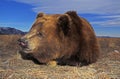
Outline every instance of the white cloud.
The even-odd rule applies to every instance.
[[[111,19],[118,18],[119,20],[120,16],[120,15],[108,15],[106,16],[101,16],[101,18],[106,18],[110,19],[113,18]]]
[[[120,26],[120,15],[109,15],[109,16],[100,16],[96,18],[99,18],[99,19],[104,19],[99,21],[93,21],[93,22],[91,22],[92,24],[99,25],[99,26],[104,26],[104,27],[113,27],[114,26],[114,27],[117,27]],[[104,20],[105,19],[105,20]]]
[[[91,13],[104,14],[109,14],[107,13],[112,14],[120,13],[120,8],[119,4],[120,6],[120,2],[119,0],[115,1],[111,0],[13,0],[15,1],[29,4],[33,6],[33,11],[38,12],[43,11],[41,12],[50,13],[63,13],[69,10],[75,10],[79,13]]]
[[[103,19],[103,20],[101,20],[97,21],[97,20],[92,22],[92,24],[95,24],[101,26],[120,26],[120,15],[117,14],[120,14],[120,0],[115,1],[111,0],[11,0],[14,1],[28,4],[33,6],[32,10],[37,13],[39,12],[52,13],[65,13],[66,11],[73,10],[77,11],[78,14],[85,13],[104,15],[105,16],[95,16],[98,18]],[[94,17],[92,17],[92,18],[97,19]],[[107,20],[104,20],[105,18]]]

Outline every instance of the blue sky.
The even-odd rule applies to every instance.
[[[97,36],[107,36],[120,37],[120,0],[115,0],[117,1],[111,0],[0,0],[0,27],[11,27],[19,29],[23,31],[29,31],[29,30],[33,23],[36,17],[37,13],[42,12],[49,14],[64,13],[67,11],[71,10],[75,10],[81,16],[85,18],[90,22],[93,27],[95,31]]]

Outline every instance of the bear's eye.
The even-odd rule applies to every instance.
[[[36,34],[40,37],[44,37],[44,36],[42,32],[39,32]]]

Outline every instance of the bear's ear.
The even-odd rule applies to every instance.
[[[83,26],[83,22],[81,17],[79,17],[79,15],[75,12],[77,11],[69,11],[64,14],[66,14],[70,17],[72,24],[73,24],[79,29],[82,29],[81,25],[82,26]],[[79,30],[79,31],[80,31],[81,30]]]
[[[38,13],[37,17],[35,18],[42,17],[46,14],[42,13]]]
[[[74,17],[78,17],[77,13],[75,12],[77,11],[69,11],[65,13],[68,14],[70,16]]]
[[[64,35],[67,35],[69,31],[70,27],[70,23],[69,16],[66,14],[64,14],[58,17],[58,25],[59,29],[61,29],[63,31]]]

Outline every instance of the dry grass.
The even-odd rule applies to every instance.
[[[0,48],[6,48],[13,49],[13,48],[17,49],[18,48],[17,41],[20,37],[20,35],[9,35],[11,36],[7,35],[0,35]]]
[[[111,52],[112,51],[116,51],[114,50],[120,51],[120,38],[98,38],[100,44],[102,55],[106,55],[106,54]]]
[[[44,65],[36,64],[32,61],[30,60],[26,60],[22,59],[18,51],[19,47],[16,42],[17,40],[20,36],[14,35],[9,35],[11,36],[5,35],[0,35],[0,79],[120,79],[120,71],[119,73],[120,67],[120,47],[120,38],[98,38],[100,43],[101,49],[103,55],[97,62],[92,64],[88,66],[79,67],[73,66],[58,66],[60,65],[53,67]]]

